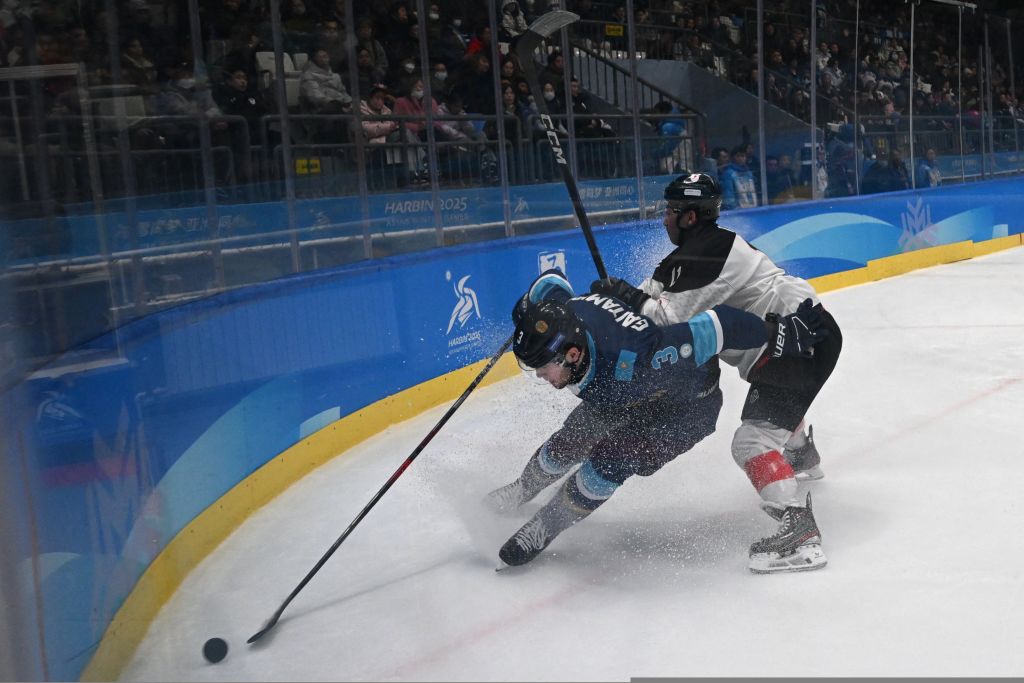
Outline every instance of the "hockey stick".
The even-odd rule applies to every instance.
[[[561,145],[539,83],[533,54],[541,43],[559,30],[580,19],[577,14],[563,10],[552,10],[535,20],[524,34],[520,36],[516,48],[517,56],[531,90],[554,157],[561,170],[562,177],[572,201],[574,212],[583,232],[600,278],[607,279],[608,275],[594,238],[592,228],[582,203],[576,182],[568,165],[565,153]]]
[[[510,336],[458,399],[350,524],[342,534],[290,594],[260,630],[248,639],[247,643],[252,644],[261,638],[276,626],[285,609],[329,559],[362,520],[422,451],[478,385],[511,345],[514,338]],[[576,216],[579,221],[600,278],[607,278],[607,272],[600,255],[574,179],[569,169],[545,103],[542,97],[537,100],[539,113],[547,131],[547,136],[571,198]],[[538,92],[536,71],[533,61],[533,52],[542,42],[556,31],[577,20],[579,15],[556,9],[538,18],[520,38],[517,51],[532,91]]]
[[[247,643],[251,644],[260,639],[274,627],[289,604],[322,567],[362,520],[422,451],[479,384],[512,344],[514,338],[510,336],[493,356],[473,381],[421,442],[367,504],[330,548],[289,595],[260,630],[248,639]]]

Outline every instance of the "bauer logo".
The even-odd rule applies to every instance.
[[[543,273],[548,270],[553,269],[559,270],[563,275],[567,275],[566,266],[566,256],[564,250],[559,250],[552,252],[541,252],[538,256],[538,273]]]

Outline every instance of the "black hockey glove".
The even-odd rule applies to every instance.
[[[771,356],[777,358],[784,356],[813,357],[813,346],[826,338],[828,334],[820,308],[813,305],[812,300],[808,298],[800,305],[795,313],[782,317],[770,312],[766,317],[766,326],[769,338],[768,345]]]
[[[590,292],[615,297],[635,311],[639,311],[645,302],[651,298],[646,293],[623,280],[615,277],[602,278],[591,283]]]

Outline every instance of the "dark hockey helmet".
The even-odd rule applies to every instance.
[[[513,345],[513,351],[522,369],[534,370],[554,361],[559,361],[564,358],[566,352],[573,346],[583,349],[586,345],[583,322],[564,304],[549,300],[536,303],[520,300],[513,312],[513,318],[516,323]]]
[[[719,217],[722,201],[722,191],[718,180],[706,173],[696,172],[683,174],[672,181],[665,187],[664,196],[670,209],[679,212],[692,210],[696,211],[699,221],[713,221]]]

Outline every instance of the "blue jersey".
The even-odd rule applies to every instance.
[[[686,322],[659,327],[651,319],[632,311],[618,299],[597,294],[589,294],[569,299],[567,306],[583,321],[586,331],[588,368],[583,378],[574,389],[581,400],[612,406],[626,406],[665,398],[682,403],[698,399],[707,392],[710,372],[717,373],[717,366],[707,362],[724,349],[748,349],[761,347],[767,338],[764,321],[751,314],[724,305],[699,314]]]

